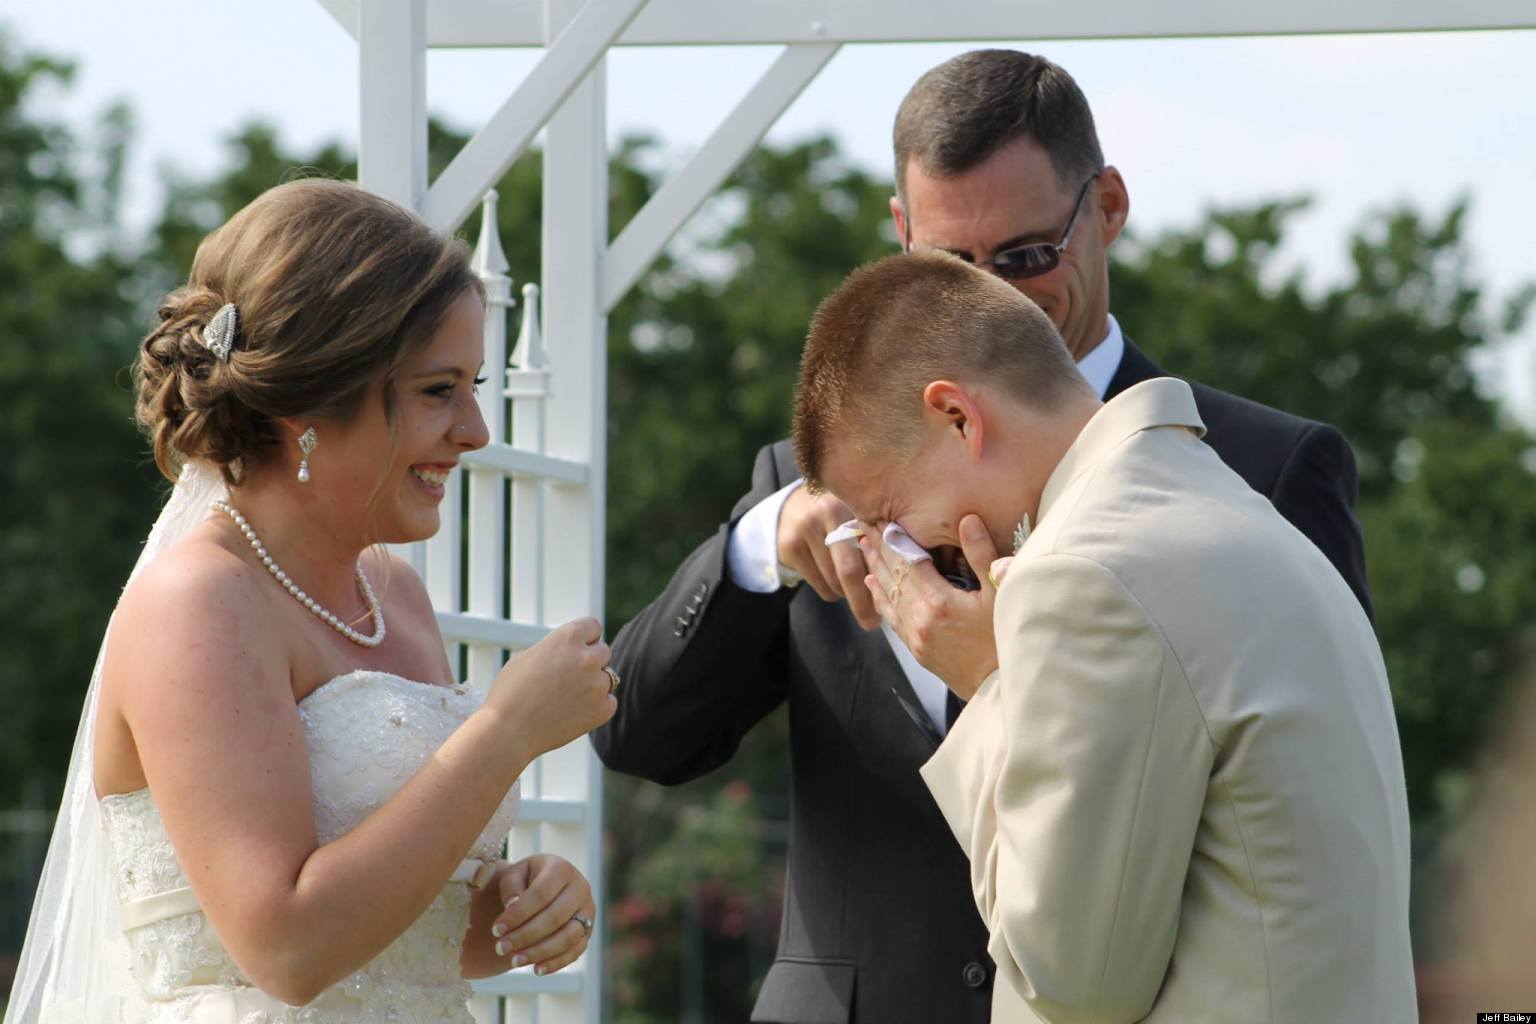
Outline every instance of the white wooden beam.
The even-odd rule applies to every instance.
[[[475,992],[484,995],[509,995],[554,994],[570,996],[579,996],[587,979],[587,972],[583,967],[573,965],[565,968],[555,974],[542,976],[534,975],[532,966],[473,981],[472,985]],[[521,1021],[542,1018],[514,1018]],[[601,1018],[592,1017],[593,1022]]]
[[[518,808],[519,819],[525,821],[583,823],[591,819],[591,809],[587,803],[579,800],[559,799],[536,799],[531,798],[520,800]]]
[[[359,183],[370,190],[419,212],[426,192],[427,169],[426,56],[426,0],[361,0],[357,5],[360,81]]]
[[[484,191],[495,184],[524,150],[554,112],[599,61],[647,0],[589,0],[554,40],[529,75],[443,171],[429,189],[423,209],[424,218],[439,230],[453,230],[472,212]]]
[[[356,39],[358,32],[358,16],[359,0],[318,0],[319,5],[328,12],[341,28],[346,31]]]
[[[1028,40],[1429,31],[1536,28],[1536,4],[1528,0],[1131,0],[1100,0],[1094,3],[1045,5],[1011,0],[967,0],[963,3],[935,3],[930,0],[773,0],[769,2],[706,0],[655,0],[618,39],[620,45],[693,45],[890,42]],[[428,44],[435,47],[534,46],[543,44],[541,0],[433,0],[428,13]],[[320,0],[344,26],[356,23],[349,13],[359,0]]]
[[[813,79],[839,49],[836,43],[789,45],[680,171],[674,174],[626,226],[608,250],[604,264],[603,309],[609,312],[651,265],[677,231],[753,149],[776,120]]]
[[[499,618],[460,612],[438,610],[437,617],[445,642],[450,643],[476,644],[512,650],[520,650],[535,644],[548,633],[548,628],[542,625],[514,622]]]
[[[502,443],[493,442],[478,450],[465,453],[460,460],[465,466],[492,469],[508,477],[520,476],[545,479],[570,484],[585,484],[590,478],[589,467],[583,462],[524,450]]]

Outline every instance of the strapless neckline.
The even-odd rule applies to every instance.
[[[342,682],[354,678],[371,677],[389,680],[405,684],[410,687],[442,690],[449,693],[465,694],[471,691],[465,684],[447,685],[420,681],[385,670],[358,668],[332,677],[321,683],[296,702],[295,706],[301,708],[314,697]],[[103,804],[148,795],[148,786],[133,790],[98,797],[98,802]]]
[[[179,893],[194,894],[149,789],[105,797],[99,804],[118,903],[133,908],[125,934],[131,979],[124,979],[125,1024],[230,1024],[260,1020],[269,1024],[474,1024],[466,1005],[472,992],[460,976],[460,948],[470,917],[470,891],[462,884],[446,884],[418,919],[367,964],[302,1008],[287,1007],[258,990],[235,963],[196,902],[183,908]],[[325,681],[296,703],[308,754],[316,839],[321,845],[339,840],[387,804],[413,778],[483,701],[483,690],[420,681],[376,669],[354,669]],[[519,788],[512,787],[469,850],[470,858],[487,861],[501,855],[516,814]]]
[[[464,684],[447,685],[420,681],[384,670],[358,668],[333,677],[321,683],[296,702],[296,706],[302,706],[317,695],[339,683],[353,678],[370,677],[392,680],[414,687],[443,690],[448,692],[461,694],[469,692],[469,688]]]

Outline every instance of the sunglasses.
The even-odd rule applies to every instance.
[[[989,269],[1006,280],[1015,281],[1041,276],[1055,269],[1061,263],[1061,256],[1069,244],[1089,189],[1102,172],[1096,170],[1080,189],[1073,211],[1059,242],[1055,243],[1045,242],[1032,243],[1003,250],[984,260],[975,260],[969,254],[956,252],[952,254],[983,269]],[[905,251],[912,251],[910,216],[906,221]]]

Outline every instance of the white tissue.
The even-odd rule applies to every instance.
[[[884,529],[882,535],[885,545],[912,564],[931,560],[931,555],[923,548],[897,523],[890,523]],[[825,544],[829,547],[841,542],[854,542],[865,533],[857,520],[850,520],[826,535]]]

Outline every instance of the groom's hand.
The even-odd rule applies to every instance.
[[[792,492],[781,508],[778,526],[778,554],[780,563],[800,576],[824,601],[833,602],[846,598],[850,610],[861,627],[868,631],[879,627],[880,617],[863,583],[867,571],[864,559],[852,544],[840,543],[830,548],[825,544],[826,535],[854,516],[846,504],[830,494],[813,495],[802,485]]]
[[[980,517],[969,514],[958,524],[963,553],[979,579],[980,588],[973,591],[960,590],[944,578],[930,560],[911,564],[884,544],[879,531],[869,526],[859,544],[870,570],[864,583],[880,616],[898,633],[921,665],[936,675],[962,699],[969,700],[998,665],[992,616],[997,588],[986,571],[997,558],[997,551]]]

